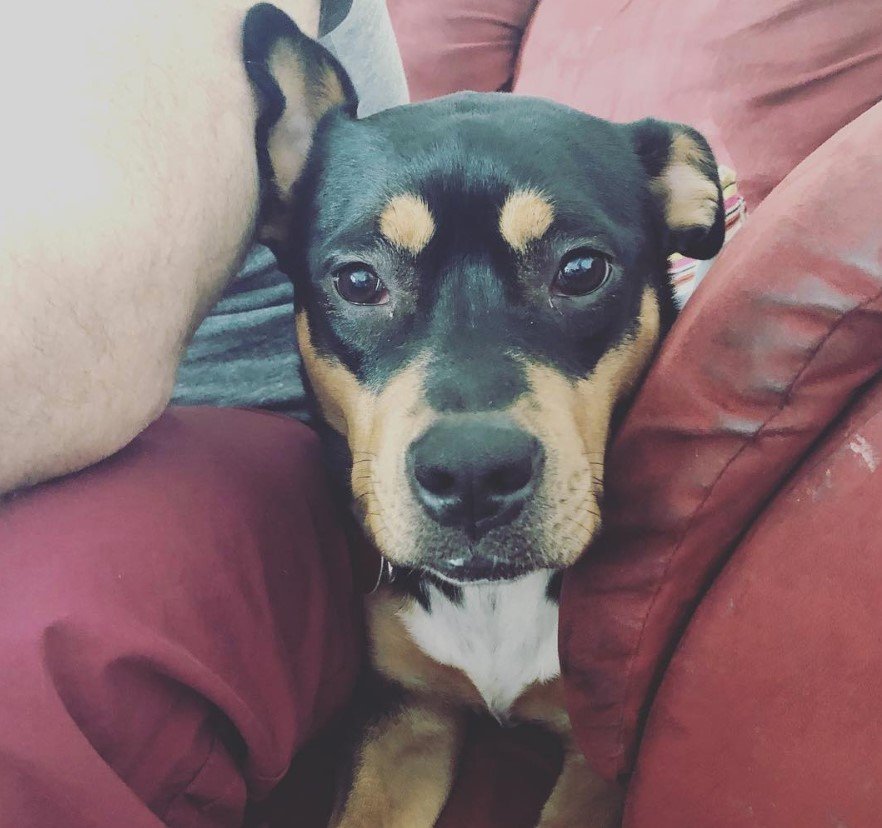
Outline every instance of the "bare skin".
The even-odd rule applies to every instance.
[[[252,231],[258,196],[253,134],[255,109],[240,57],[241,20],[252,0],[128,0],[124,3],[52,1],[40,4],[19,4],[0,30],[0,90],[4,125],[0,141],[0,494],[81,468],[107,456],[126,444],[161,412],[169,399],[180,354],[189,336],[237,266]],[[310,35],[317,32],[320,0],[275,0]]]

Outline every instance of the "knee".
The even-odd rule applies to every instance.
[[[126,615],[157,623],[169,623],[168,608],[196,604],[203,616],[211,609],[205,597],[218,601],[219,623],[243,593],[259,594],[265,602],[276,597],[277,585],[291,571],[302,575],[287,587],[307,605],[322,587],[346,595],[351,588],[346,574],[347,550],[336,506],[327,486],[318,439],[309,429],[286,418],[246,411],[213,409],[171,409],[121,452],[78,474],[37,487],[12,499],[0,513],[0,546],[4,551],[4,576],[0,581],[0,612],[42,612],[67,618],[70,612],[100,614],[102,608],[119,607]]]

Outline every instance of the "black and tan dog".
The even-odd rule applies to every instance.
[[[356,120],[353,87],[337,61],[271,5],[251,9],[244,27],[244,62],[260,103],[256,149],[265,192],[259,232],[296,284],[298,341],[334,469],[364,530],[399,574],[367,599],[372,669],[396,690],[394,703],[367,724],[334,823],[343,826],[431,827],[448,794],[466,711],[484,708],[499,719],[539,722],[565,740],[565,766],[540,820],[544,827],[616,824],[619,796],[594,778],[569,740],[569,723],[560,698],[556,593],[560,572],[579,558],[599,529],[605,447],[614,413],[633,389],[675,313],[665,261],[672,251],[709,259],[722,245],[725,223],[714,157],[702,137],[688,127],[649,120],[618,126],[542,100],[499,94],[461,94]],[[309,116],[286,108],[286,100],[307,101]]]

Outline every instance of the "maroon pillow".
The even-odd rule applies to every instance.
[[[795,464],[865,382],[882,369],[882,212],[877,189],[866,182],[882,182],[882,103],[840,132],[790,175],[752,215],[739,235],[727,246],[674,327],[611,447],[607,465],[605,531],[602,541],[564,579],[561,618],[561,649],[570,711],[581,746],[598,771],[612,778],[629,769],[641,716],[683,622],[733,544]]]
[[[484,0],[479,4],[471,0],[388,0],[388,7],[401,52],[412,100],[417,101],[462,90],[495,91],[507,86],[512,77],[516,57],[524,30],[538,0]]]
[[[737,2],[630,0],[541,0],[524,40],[515,86],[517,92],[548,97],[607,119],[626,121],[651,116],[690,123],[706,135],[720,162],[734,167],[749,208],[755,207],[795,166],[832,135],[882,98],[882,11],[877,0],[744,0]]]

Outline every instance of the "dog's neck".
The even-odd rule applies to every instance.
[[[515,702],[532,684],[548,682],[560,673],[557,645],[558,608],[554,590],[549,589],[550,581],[559,580],[550,570],[537,570],[512,580],[473,583],[454,587],[455,592],[432,577],[423,576],[409,586],[419,589],[418,599],[404,604],[399,616],[409,635],[421,650],[437,662],[460,670],[468,677],[483,699],[490,713],[501,721],[508,720]]]

